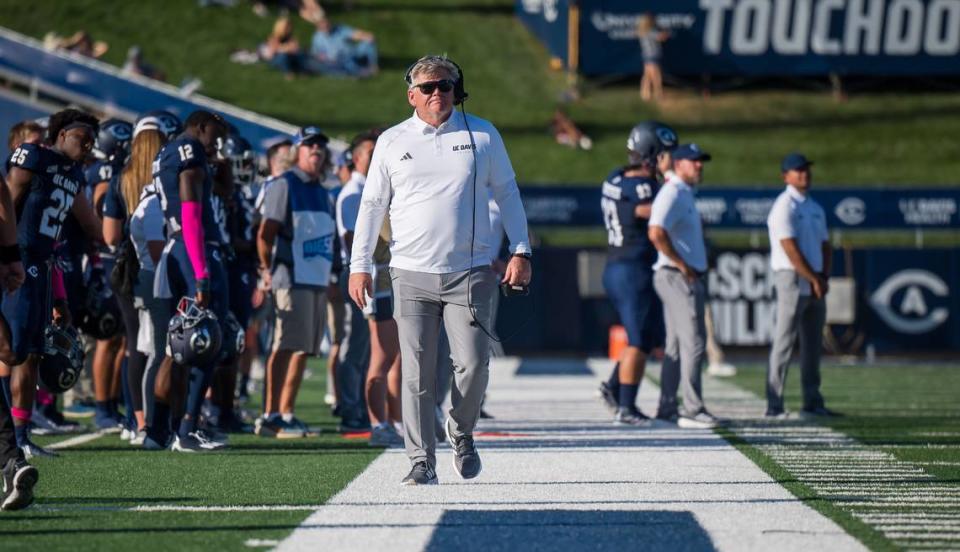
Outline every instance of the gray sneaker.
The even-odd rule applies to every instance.
[[[435,469],[429,465],[426,461],[420,461],[415,463],[410,472],[401,482],[401,485],[407,486],[430,485],[438,485],[438,479]]]
[[[613,421],[613,425],[620,426],[643,427],[650,427],[652,423],[651,419],[636,408],[618,408]]]
[[[281,439],[294,439],[303,438],[306,436],[306,432],[296,424],[280,419],[276,424],[277,429],[276,434],[276,438]]]
[[[369,446],[374,447],[385,447],[404,446],[404,441],[392,426],[388,424],[384,426],[376,426],[372,429],[369,442]]]
[[[720,424],[719,420],[704,409],[695,415],[682,415],[678,417],[677,424],[679,428],[690,429],[712,429],[718,427]]]
[[[477,477],[480,473],[482,469],[482,464],[478,453],[475,446],[473,436],[465,434],[458,437],[454,436],[452,431],[453,427],[453,423],[452,419],[448,417],[445,423],[445,431],[447,435],[447,439],[454,450],[453,464],[456,471],[463,479],[471,479]]]

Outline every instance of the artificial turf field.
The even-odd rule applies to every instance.
[[[167,452],[149,453],[131,449],[112,434],[64,451],[60,458],[35,460],[41,471],[37,506],[24,512],[0,514],[0,537],[14,537],[18,544],[56,550],[248,549],[251,544],[281,540],[309,515],[310,506],[323,503],[361,472],[378,453],[362,440],[342,438],[334,434],[334,421],[321,401],[325,384],[321,362],[316,362],[299,401],[298,416],[326,430],[320,437],[291,441],[267,440],[252,436],[232,436],[230,450],[202,455],[186,455]],[[824,392],[831,406],[848,415],[823,426],[824,432],[839,432],[853,438],[869,452],[886,451],[898,459],[922,467],[928,478],[905,482],[906,488],[960,488],[960,408],[955,402],[955,391],[960,388],[960,366],[902,364],[876,366],[827,366],[824,371]],[[741,438],[738,427],[722,433],[791,492],[834,520],[874,550],[902,547],[862,520],[861,513],[841,495],[824,495],[806,476],[790,473],[797,466],[779,463],[769,449]],[[762,366],[746,365],[732,383],[753,392],[762,391]],[[909,507],[915,511],[955,519],[960,513],[948,503]],[[895,504],[868,512],[875,516],[902,513],[906,507]],[[273,510],[230,510],[204,511],[204,507],[267,506]],[[792,376],[788,406],[797,407],[798,384]],[[65,437],[50,437],[41,442],[59,441]],[[593,391],[585,379],[585,392]],[[955,535],[957,526],[946,526]],[[778,445],[780,451],[793,445]]]

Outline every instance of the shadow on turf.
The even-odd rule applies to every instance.
[[[443,513],[425,549],[429,551],[468,550],[482,550],[501,546],[505,543],[524,543],[523,548],[528,551],[549,551],[579,549],[601,551],[622,551],[625,543],[631,543],[649,550],[676,550],[679,546],[686,550],[715,550],[707,533],[690,512],[676,511],[601,511],[555,510],[528,511],[452,510]]]

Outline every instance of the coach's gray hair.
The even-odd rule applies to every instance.
[[[412,87],[419,75],[436,75],[442,72],[448,74],[453,81],[459,80],[460,73],[455,64],[444,55],[428,55],[421,58],[413,65],[409,72],[409,78],[408,87]]]

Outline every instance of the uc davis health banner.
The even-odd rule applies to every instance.
[[[861,75],[960,75],[960,0],[644,0],[580,0],[580,71],[585,75],[636,74],[643,72],[637,36],[637,21],[643,12],[653,12],[658,27],[672,34],[664,48],[663,71],[679,75],[824,75],[830,73]],[[517,15],[554,53],[566,51],[566,19],[561,24],[559,14],[569,10],[569,0],[517,0]]]
[[[855,300],[856,320],[850,329],[863,334],[866,344],[872,344],[878,352],[957,349],[960,345],[960,296],[955,284],[960,281],[960,252],[954,249],[927,249],[921,250],[882,249],[851,251],[848,261],[842,252],[834,252],[834,276],[852,276],[856,285]],[[769,267],[769,253],[765,251],[722,251],[717,256],[715,266],[709,275],[709,293],[717,339],[721,344],[735,346],[768,346],[772,341],[776,307],[772,273]],[[846,267],[852,268],[852,274],[842,274]]]
[[[932,228],[960,228],[960,188],[886,188],[882,189],[846,188],[825,188],[818,186],[810,194],[823,206],[828,218],[828,226],[832,229],[879,228],[896,229]],[[603,224],[599,186],[559,186],[553,187],[521,186],[521,195],[530,224],[545,226],[558,225],[589,226]],[[697,191],[697,207],[707,226],[725,228],[765,228],[767,215],[776,197],[782,190],[778,188],[717,188],[707,185]]]

